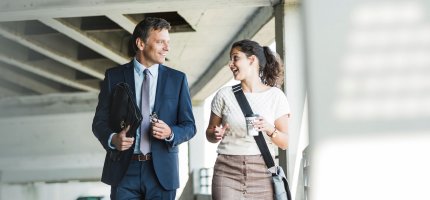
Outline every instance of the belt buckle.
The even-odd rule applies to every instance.
[[[146,161],[150,159],[150,154],[143,155],[139,154],[138,157],[138,161]]]

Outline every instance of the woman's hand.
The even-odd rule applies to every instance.
[[[282,116],[275,120],[274,125],[271,124],[266,121],[264,117],[258,117],[253,124],[255,129],[259,131],[263,131],[270,137],[272,142],[277,146],[280,148],[285,150],[288,146],[288,124],[289,116],[290,115],[286,114]]]
[[[225,132],[226,130],[229,126],[227,123],[224,127],[222,124],[219,126],[214,126],[212,129],[213,133],[213,137],[216,142],[217,142],[223,139],[224,137]]]
[[[271,135],[275,130],[275,129],[274,125],[271,124],[266,121],[264,117],[260,116],[254,121],[253,125],[255,130],[264,132],[268,135]]]
[[[223,139],[226,130],[229,126],[227,123],[224,127],[222,124],[222,118],[217,116],[217,115],[212,112],[211,113],[211,114],[208,126],[206,130],[206,137],[208,141],[212,143],[216,143]]]

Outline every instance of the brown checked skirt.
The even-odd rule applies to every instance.
[[[273,200],[273,190],[271,176],[267,168],[261,155],[224,155],[220,154],[217,158],[214,169],[212,184],[212,199],[217,200]]]

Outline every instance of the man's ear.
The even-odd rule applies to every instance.
[[[142,51],[143,50],[145,45],[142,39],[141,38],[137,38],[136,41],[136,45],[138,49]]]

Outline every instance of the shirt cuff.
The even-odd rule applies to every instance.
[[[173,131],[170,137],[165,139],[165,141],[169,142],[173,141],[174,138],[174,134]]]
[[[117,133],[112,133],[109,138],[108,141],[108,145],[110,148],[114,150],[115,148],[116,150],[115,146],[113,146],[111,142],[112,142],[112,137]]]

